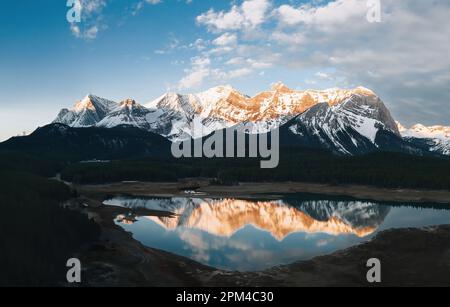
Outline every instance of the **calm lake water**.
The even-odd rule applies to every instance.
[[[198,198],[136,198],[118,197],[105,201],[105,204],[130,208],[143,208],[171,212],[176,214],[174,218],[150,216],[117,216],[116,223],[133,234],[134,238],[147,246],[167,251],[190,258],[207,265],[228,270],[249,271],[263,270],[281,264],[287,264],[300,260],[305,260],[352,246],[370,239],[380,231],[393,228],[418,227],[445,224],[450,224],[450,211],[443,206],[420,207],[406,204],[402,205],[317,196],[303,195],[286,195],[277,200],[202,199]]]

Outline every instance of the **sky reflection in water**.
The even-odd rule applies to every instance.
[[[434,209],[406,206],[392,206],[387,203],[380,204],[368,201],[348,200],[335,198],[301,195],[291,195],[278,200],[257,201],[253,200],[180,198],[131,198],[119,197],[106,201],[105,204],[131,208],[142,208],[172,212],[176,217],[155,217],[119,216],[115,222],[125,229],[133,233],[133,237],[147,246],[160,249],[190,258],[207,265],[230,270],[249,271],[263,270],[274,266],[312,258],[352,246],[370,239],[379,231],[391,228],[410,227],[418,227],[450,223],[450,210]]]

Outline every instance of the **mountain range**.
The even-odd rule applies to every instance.
[[[262,92],[253,97],[245,95],[230,86],[219,86],[200,93],[190,94],[167,93],[148,103],[140,104],[130,98],[119,103],[89,94],[71,109],[62,109],[48,129],[56,133],[63,139],[69,136],[75,139],[74,143],[81,142],[86,133],[83,129],[90,128],[89,132],[94,135],[107,135],[106,139],[100,141],[104,144],[127,144],[126,130],[130,130],[136,137],[136,129],[142,131],[140,137],[151,136],[153,149],[133,145],[133,149],[148,153],[154,151],[153,141],[160,137],[155,143],[167,145],[162,138],[172,142],[205,137],[216,131],[245,124],[249,129],[249,133],[262,134],[269,133],[275,129],[280,129],[282,145],[292,145],[304,147],[324,149],[340,155],[356,155],[379,151],[395,151],[421,155],[431,154],[440,155],[450,155],[450,127],[437,126],[431,127],[417,125],[407,129],[395,121],[385,104],[372,90],[362,87],[349,90],[335,88],[321,91],[315,90],[300,91],[291,89],[281,83],[275,83],[270,90]],[[41,128],[28,137],[28,141],[24,141],[27,137],[14,138],[6,142],[8,149],[27,146],[20,143],[36,143],[36,137],[44,135]],[[115,128],[121,133],[118,139],[104,131]],[[91,137],[88,143],[96,139]],[[114,149],[120,151],[120,146]]]
[[[403,126],[399,123],[397,123],[401,134],[404,138],[415,144],[420,147],[427,148],[432,151],[440,153],[444,155],[450,155],[450,127],[440,126],[435,126],[427,127],[423,125],[419,124],[415,125],[408,129]]]

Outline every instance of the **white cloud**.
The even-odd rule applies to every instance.
[[[75,23],[72,23],[70,26],[71,31],[74,36],[76,37],[80,37],[81,33],[80,27]]]
[[[85,37],[89,39],[95,39],[99,30],[97,26],[93,26],[91,27],[85,31]]]
[[[236,34],[224,33],[213,41],[213,45],[214,44],[218,46],[225,46],[236,45],[237,41],[237,36]]]
[[[196,57],[191,59],[191,69],[185,72],[188,74],[180,80],[178,87],[180,90],[195,88],[201,85],[203,81],[206,77],[210,76],[211,72],[210,68],[211,62],[209,58],[205,57]]]
[[[100,29],[104,29],[107,27],[102,22],[103,17],[102,13],[107,4],[106,0],[80,0],[81,12],[81,22],[77,23],[70,23],[70,29],[72,33],[75,37],[88,40],[92,40],[96,38],[98,33]]]
[[[210,30],[219,32],[233,30],[238,30],[246,28],[254,28],[260,25],[265,21],[267,12],[270,6],[269,0],[245,0],[241,6],[233,5],[229,11],[221,11],[217,12],[213,9],[211,9],[205,13],[197,17],[197,23],[201,25],[206,25]]]
[[[241,68],[229,71],[224,75],[224,78],[229,79],[233,79],[242,77],[247,76],[253,73],[253,70],[247,67],[243,68]]]
[[[155,5],[160,4],[164,1],[160,0],[142,0],[133,5],[133,9],[131,13],[134,16],[138,14],[144,7],[146,4]]]
[[[210,27],[221,31],[226,30],[236,30],[242,27],[244,19],[237,6],[233,6],[229,12],[220,12],[216,13],[212,8],[207,12],[197,17],[197,21],[199,24],[206,25]]]
[[[295,25],[302,24],[309,25],[332,26],[336,26],[340,24],[344,24],[353,19],[361,21],[365,21],[368,9],[366,0],[335,0],[323,6],[312,6],[309,4],[303,5],[297,8],[290,5],[281,5],[276,11],[280,22],[287,25]]]
[[[188,48],[189,47],[191,49],[196,49],[198,51],[202,51],[206,49],[207,47],[205,46],[209,43],[208,42],[202,39],[198,39],[193,43],[189,44]]]
[[[241,57],[235,57],[230,59],[224,64],[229,65],[243,65],[245,63],[245,59]]]
[[[305,42],[306,42],[306,38],[304,34],[302,33],[288,33],[281,31],[276,30],[278,31],[273,32],[271,35],[270,39],[279,43],[280,44],[291,45],[295,45],[297,46]]]
[[[102,10],[106,5],[106,0],[80,0],[80,2],[82,9],[82,13],[86,15],[90,15],[94,13],[96,13]]]
[[[314,75],[317,77],[321,79],[330,79],[331,77],[328,73],[322,72],[318,72]]]
[[[177,88],[181,90],[191,89],[190,90],[199,88],[203,86],[206,79],[207,79],[214,84],[222,84],[234,79],[239,79],[251,75],[256,72],[261,76],[265,73],[260,74],[262,69],[271,67],[271,63],[256,60],[249,58],[242,58],[238,57],[230,59],[219,65],[221,61],[219,59],[215,59],[216,63],[215,64],[210,56],[211,52],[204,53],[202,55],[191,59],[190,68],[185,71],[185,75],[179,82]],[[227,65],[231,67],[226,68]]]
[[[263,23],[266,17],[266,13],[269,8],[270,4],[268,0],[251,0],[243,2],[243,3],[241,8],[246,21],[247,21],[248,26],[253,27],[257,26]]]
[[[173,34],[169,34],[169,37],[168,42],[164,48],[155,50],[154,53],[162,55],[167,54],[169,54],[181,48],[185,48],[184,47],[181,43],[180,39],[179,39],[175,36]]]

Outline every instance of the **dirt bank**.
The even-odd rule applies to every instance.
[[[199,197],[223,197],[256,198],[264,196],[268,198],[272,195],[276,199],[276,194],[297,193],[305,193],[322,194],[334,196],[348,196],[359,199],[379,201],[423,203],[433,203],[450,204],[450,190],[442,190],[438,191],[428,190],[398,189],[387,189],[368,186],[350,185],[339,185],[317,184],[292,182],[274,183],[243,183],[237,186],[221,186],[211,185],[207,182],[203,181],[202,183],[195,182],[198,186],[196,190]],[[194,196],[185,193],[185,189],[186,183],[159,183],[131,182],[129,183],[118,183],[102,185],[84,185],[75,187],[81,194],[92,198],[99,199],[108,195],[128,194],[132,195],[164,197],[183,196]]]

